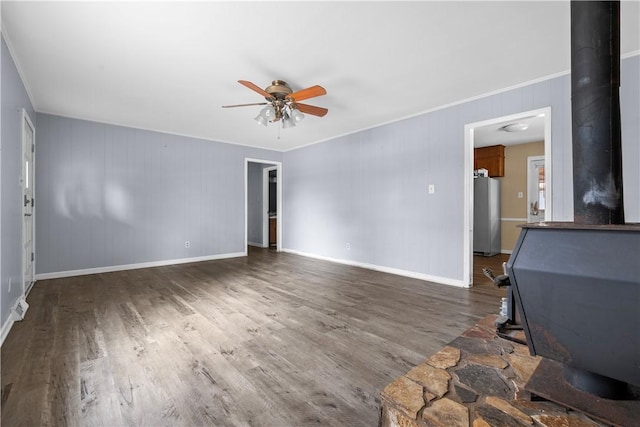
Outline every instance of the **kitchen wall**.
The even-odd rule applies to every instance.
[[[1,247],[0,252],[0,320],[2,327],[1,339],[3,340],[10,327],[9,317],[11,309],[23,292],[22,277],[22,224],[23,220],[22,203],[22,109],[25,109],[34,125],[37,119],[25,88],[22,82],[4,39],[1,39],[1,138],[0,161],[0,189],[1,193],[0,218]]]
[[[92,122],[38,113],[36,173],[37,209],[36,227],[37,273],[39,278],[225,257],[245,254],[245,157],[279,161],[283,155],[278,152]],[[184,247],[189,240],[190,248]]]
[[[464,128],[466,124],[551,106],[552,110],[551,138],[552,152],[553,220],[570,221],[573,217],[570,88],[570,75],[563,75],[423,114],[409,119],[287,152],[283,155],[287,171],[284,177],[285,199],[285,223],[284,248],[290,251],[409,275],[464,287],[464,226]],[[640,222],[640,138],[639,73],[640,55],[621,60],[621,103],[626,217],[629,222]],[[435,194],[428,194],[428,184],[435,184]]]
[[[544,140],[525,144],[509,145],[505,147],[505,172],[504,177],[498,178],[501,182],[501,249],[503,253],[511,253],[514,247],[521,230],[517,225],[527,222],[528,207],[527,202],[527,157],[544,155]],[[523,198],[518,198],[518,192],[523,192]]]

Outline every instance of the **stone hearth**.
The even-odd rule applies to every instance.
[[[494,324],[496,316],[488,316],[446,346],[442,350],[391,383],[381,393],[382,405],[380,427],[417,427],[436,426],[509,427],[521,425],[530,425],[550,427],[597,427],[607,426],[580,413],[548,401],[532,399],[532,395],[523,388],[541,361],[539,357],[530,356],[527,346],[497,336]]]

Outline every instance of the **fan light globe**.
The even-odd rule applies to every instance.
[[[266,119],[270,121],[274,118],[275,114],[275,108],[274,110],[273,106],[267,106],[262,109],[260,114]]]
[[[290,115],[294,122],[298,123],[303,120],[305,116],[297,109],[292,109],[291,114],[292,115]]]
[[[290,128],[295,126],[294,120],[285,112],[283,116],[283,128]]]
[[[266,118],[261,113],[253,120],[255,120],[260,124],[266,127],[268,122]]]

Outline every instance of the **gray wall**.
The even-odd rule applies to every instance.
[[[37,136],[36,180],[38,195],[36,230],[37,273],[41,274],[241,253],[245,252],[245,157],[281,161],[282,154],[278,152],[60,117],[38,113]],[[192,246],[187,249],[184,244],[188,239]]]
[[[454,280],[463,281],[464,145],[464,124],[545,107],[552,106],[552,155],[553,219],[560,221],[573,220],[570,96],[570,76],[566,75],[436,111],[398,122],[288,152],[284,156],[286,171],[284,184],[285,200],[284,248],[315,255]],[[625,203],[627,222],[640,222],[640,147],[638,86],[640,55],[622,61],[621,103],[623,132]],[[435,184],[436,194],[427,194],[428,184]]]
[[[626,222],[640,222],[640,55],[622,61],[621,72],[621,104],[623,151],[623,160],[624,198]]]
[[[35,126],[36,117],[24,86],[20,78],[13,60],[2,37],[1,48],[1,121],[0,180],[1,198],[2,202],[0,206],[1,247],[0,254],[0,317],[1,325],[4,327],[10,313],[10,309],[22,292],[22,188],[20,182],[22,171],[22,108],[26,109]],[[9,281],[11,281],[11,292],[9,292]]]

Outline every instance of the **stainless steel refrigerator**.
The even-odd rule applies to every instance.
[[[501,252],[500,189],[500,181],[494,178],[482,177],[476,177],[474,180],[474,213],[473,236],[473,251],[478,254],[488,256],[494,255]]]

